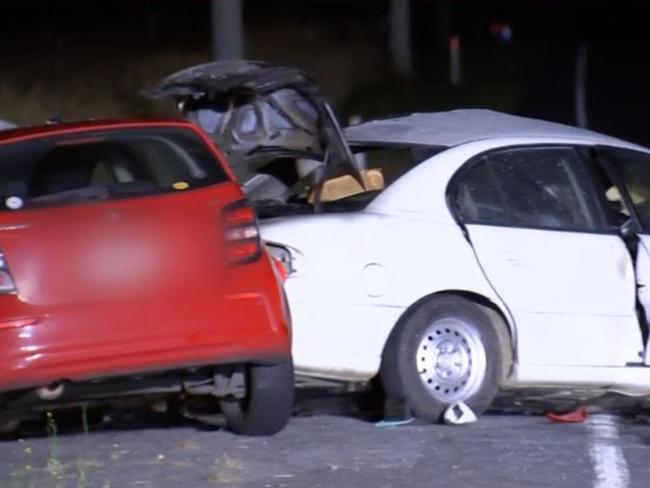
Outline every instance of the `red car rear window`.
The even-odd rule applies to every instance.
[[[17,210],[21,208],[140,196],[196,188],[228,181],[229,177],[201,138],[191,130],[182,128],[153,128],[105,130],[56,135],[0,145],[0,210]]]

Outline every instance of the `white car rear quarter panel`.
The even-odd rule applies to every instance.
[[[496,301],[476,262],[470,247],[457,224],[437,222],[414,216],[392,216],[366,212],[354,214],[334,214],[281,220],[261,225],[264,239],[289,245],[300,253],[297,273],[289,277],[285,285],[291,307],[294,326],[294,361],[298,371],[322,377],[356,380],[370,379],[379,369],[383,347],[393,327],[406,308],[424,296],[443,290],[466,290],[479,293]]]

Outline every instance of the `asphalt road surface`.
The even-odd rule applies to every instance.
[[[79,422],[58,427],[55,434],[52,425],[35,425],[18,440],[0,441],[0,488],[27,487],[257,487],[352,487],[369,488],[392,487],[588,487],[607,488],[648,487],[650,475],[650,426],[645,405],[628,406],[617,397],[578,402],[592,411],[585,424],[555,424],[538,414],[551,406],[566,408],[576,402],[560,395],[553,400],[546,397],[530,397],[524,402],[509,398],[500,402],[497,412],[482,416],[476,424],[457,427],[438,425],[407,425],[396,427],[379,427],[351,404],[355,397],[303,398],[300,412],[283,432],[271,438],[241,438],[224,431],[205,429],[191,422],[177,422],[167,426],[156,417],[125,416],[92,425],[85,432]]]

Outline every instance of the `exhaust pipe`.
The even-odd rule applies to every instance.
[[[35,392],[36,396],[41,400],[50,401],[55,400],[62,396],[64,389],[64,383],[53,383],[48,386],[39,388]]]

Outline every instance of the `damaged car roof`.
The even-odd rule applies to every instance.
[[[258,166],[274,160],[291,162],[296,158],[304,158],[323,162],[314,171],[320,184],[328,174],[349,173],[358,177],[357,163],[345,140],[339,123],[327,99],[313,80],[299,69],[253,60],[215,61],[190,67],[166,77],[157,85],[144,91],[145,95],[154,99],[173,98],[182,116],[202,127],[227,155],[241,181],[252,179]]]
[[[451,147],[474,141],[493,138],[526,137],[582,139],[598,144],[612,143],[630,145],[619,139],[587,130],[561,124],[481,109],[463,109],[444,112],[418,113],[393,118],[379,119],[348,127],[343,131],[349,143],[392,143]]]
[[[260,61],[246,61],[237,60],[231,61],[212,62],[190,67],[166,77],[160,84],[145,91],[146,95],[158,100],[169,96],[188,97],[204,97],[211,98],[216,95],[231,92],[236,92],[252,94],[259,93],[269,93],[284,86],[304,84],[310,82],[307,76],[297,69]]]

